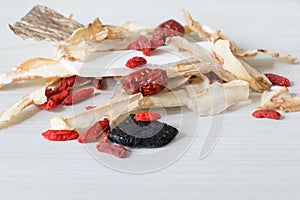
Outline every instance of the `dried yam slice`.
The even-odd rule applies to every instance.
[[[289,92],[288,88],[279,86],[273,86],[270,91],[265,91],[262,95],[261,100],[261,104],[258,108],[265,109],[275,109],[273,110],[279,109],[285,112],[289,112],[300,111],[300,95],[291,95]]]
[[[45,95],[45,87],[42,87],[26,95],[21,99],[11,106],[0,115],[0,127],[4,125],[19,114],[26,108],[32,104],[34,103],[38,104],[42,104],[47,101],[47,97]]]
[[[262,92],[269,88],[272,84],[267,77],[250,66],[247,62],[242,59],[235,56],[230,47],[230,44],[228,40],[223,40],[219,39],[221,40],[216,41],[213,47],[213,51],[215,54],[218,60],[223,64],[223,68],[228,71],[235,75],[238,79],[243,80],[248,82],[251,89],[256,92]]]
[[[67,77],[78,74],[79,68],[67,66],[58,61],[49,59],[35,58],[37,59],[31,59],[25,62],[16,68],[16,70],[5,74],[0,75],[0,87],[5,85],[8,84],[20,81],[27,80],[31,80],[39,78],[50,79],[56,78]]]
[[[229,107],[239,102],[248,100],[249,96],[249,86],[247,82],[239,80],[235,80],[230,82],[222,84],[217,82],[212,84],[205,90],[197,94],[192,88],[187,89],[188,95],[192,98],[187,102],[187,107],[198,115],[201,116],[213,115],[221,113]]]

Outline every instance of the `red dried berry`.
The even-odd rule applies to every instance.
[[[152,39],[155,40],[161,40],[166,41],[164,40],[168,37],[177,36],[181,36],[185,33],[185,29],[184,28],[181,24],[176,21],[172,19],[169,20],[164,22],[157,27],[154,31],[152,35]]]
[[[149,122],[152,121],[157,120],[161,118],[161,115],[159,113],[153,112],[140,112],[136,114],[135,113],[134,119],[137,121]]]
[[[149,95],[156,94],[163,90],[166,87],[168,80],[167,74],[165,70],[159,69],[154,69],[144,68],[132,73],[125,77],[124,78],[122,82],[122,86],[124,90],[127,94],[135,94],[141,92],[145,97],[145,95]]]
[[[96,142],[104,132],[108,132],[110,130],[109,121],[106,117],[104,120],[97,121],[97,122],[86,131],[77,138],[78,142],[83,143]]]
[[[79,136],[78,132],[77,132],[73,130],[48,130],[44,132],[43,131],[42,135],[45,139],[53,141],[63,141],[72,140],[78,138]]]
[[[102,152],[110,154],[115,156],[119,158],[125,158],[126,156],[126,148],[124,146],[113,144],[108,138],[108,137],[107,133],[103,133],[99,139],[99,142],[96,147],[99,152]]]
[[[131,69],[133,69],[139,66],[147,64],[147,60],[145,58],[136,56],[130,59],[126,62],[125,66]]]
[[[34,104],[41,109],[50,110],[54,108],[58,105],[62,103],[67,96],[69,95],[70,91],[70,87],[64,90],[59,93],[53,95],[43,104]]]
[[[139,44],[138,40],[137,40],[133,42],[128,45],[127,50],[141,50],[141,48]]]
[[[258,118],[268,118],[277,120],[280,119],[281,115],[280,113],[274,110],[264,109],[262,110],[257,110],[251,114],[253,115],[251,116]]]
[[[285,77],[270,73],[266,73],[265,75],[272,83],[274,85],[289,87],[290,86],[290,82],[289,79],[285,78]]]
[[[48,87],[47,87],[45,91],[45,96],[48,98],[50,98],[54,93],[53,89]]]
[[[74,76],[63,78],[59,83],[53,90],[54,94],[59,93],[65,90],[69,87],[72,87],[74,84],[77,76],[75,74]]]
[[[94,88],[89,88],[81,90],[80,90],[68,96],[63,100],[61,104],[64,105],[71,105],[82,101],[86,99],[92,95],[94,91]]]
[[[153,50],[163,45],[164,45],[164,40],[160,39],[152,39],[151,42],[151,50]]]
[[[142,52],[145,56],[150,56],[150,52],[152,48],[152,44],[150,40],[144,36],[139,36],[138,39],[130,44],[129,45],[127,48],[129,50],[141,50]]]

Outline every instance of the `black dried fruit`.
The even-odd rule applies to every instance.
[[[172,141],[178,133],[177,129],[171,126],[161,122],[155,120],[150,122],[135,121],[134,116],[136,115],[132,114],[124,120],[108,133],[108,137],[111,141],[125,146],[139,148],[152,148],[161,147],[166,145]]]

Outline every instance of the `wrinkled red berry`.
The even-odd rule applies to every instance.
[[[147,64],[147,62],[145,58],[136,56],[130,59],[126,62],[125,66],[131,69],[133,69],[139,66]]]
[[[110,130],[109,121],[106,117],[104,120],[97,121],[94,125],[93,125],[86,131],[77,138],[78,142],[83,143],[96,142],[101,136],[104,132],[108,132]]]
[[[274,110],[264,109],[262,110],[257,110],[251,114],[253,115],[251,116],[258,118],[268,118],[277,120],[280,119],[281,115],[280,113]]]
[[[266,73],[265,75],[272,83],[274,85],[289,87],[290,86],[290,82],[289,79],[285,78],[285,77],[270,73]]]
[[[144,95],[149,95],[156,94],[163,90],[166,87],[168,80],[167,74],[165,70],[159,69],[154,69],[144,68],[125,76],[122,82],[122,86],[124,90],[127,94],[135,94],[140,92]]]
[[[126,156],[126,148],[124,146],[113,144],[108,138],[108,137],[107,133],[103,133],[99,139],[98,142],[99,142],[96,147],[99,152],[102,152],[110,154],[115,156],[119,158],[125,158]]]
[[[78,138],[79,136],[78,132],[77,132],[73,130],[48,130],[44,132],[43,131],[42,135],[45,139],[53,141],[63,141],[72,140]]]

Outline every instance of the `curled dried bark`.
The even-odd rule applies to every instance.
[[[84,26],[74,20],[67,18],[55,11],[45,6],[37,5],[31,9],[28,13],[17,22],[13,25],[9,25],[10,29],[17,35],[24,39],[31,38],[35,40],[41,41],[42,40],[58,42],[66,39],[77,29]]]

